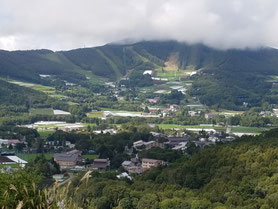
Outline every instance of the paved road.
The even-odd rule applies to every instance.
[[[75,177],[76,176],[72,173],[67,173],[69,174],[69,178],[64,181],[60,183],[59,182],[59,186],[61,186],[67,183]]]

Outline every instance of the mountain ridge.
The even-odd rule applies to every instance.
[[[264,81],[270,76],[278,75],[278,50],[273,48],[264,48],[253,50],[230,49],[225,51],[211,48],[202,44],[189,45],[175,41],[147,41],[130,44],[107,44],[102,46],[76,49],[65,51],[53,51],[45,49],[38,50],[18,51],[0,51],[0,76],[6,78],[10,78],[38,83],[47,83],[47,79],[41,78],[40,74],[52,75],[61,80],[76,83],[82,85],[88,81],[86,74],[90,72],[94,76],[102,77],[112,81],[116,81],[127,75],[132,70],[138,71],[153,70],[159,68],[164,68],[167,61],[172,53],[178,53],[178,58],[176,62],[178,70],[182,70],[193,66],[196,70],[203,69],[199,75],[194,76],[192,89],[189,91],[191,95],[199,97],[201,102],[210,106],[215,105],[222,107],[228,107],[233,109],[237,106],[242,106],[243,103],[247,103],[251,106],[256,106],[262,101],[267,101],[273,103],[278,103],[278,99],[276,95],[269,95],[272,85]],[[225,102],[225,106],[220,104]]]

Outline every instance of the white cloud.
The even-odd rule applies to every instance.
[[[200,42],[217,48],[238,48],[268,46],[278,46],[278,0],[231,0],[227,1],[219,0],[107,0],[24,0],[0,0],[0,48],[13,50],[18,49],[47,48],[56,50],[76,48],[86,46],[93,46],[126,39],[141,40],[154,40],[173,39],[190,43]]]

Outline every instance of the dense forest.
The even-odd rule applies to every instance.
[[[28,113],[28,112],[31,107],[38,108],[42,108],[49,107],[67,109],[68,105],[55,98],[49,96],[42,92],[34,90],[30,88],[18,86],[18,85],[10,83],[4,80],[0,79],[0,114],[1,116],[12,115],[16,115],[19,113]]]

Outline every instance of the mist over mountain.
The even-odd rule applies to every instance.
[[[164,0],[143,1],[107,0],[85,0],[80,3],[73,0],[43,1],[29,0],[25,2],[18,0],[2,0],[0,4],[0,48],[9,50],[49,48],[55,50],[77,48],[85,46],[96,46],[115,41],[129,39],[134,41],[151,40],[175,40],[191,44],[202,43],[209,46],[221,49],[244,48],[255,48],[263,46],[278,46],[277,36],[278,12],[278,2],[274,0],[234,0],[226,2],[218,0],[174,0],[170,1]]]

